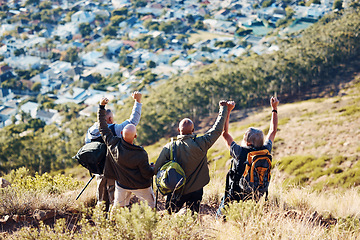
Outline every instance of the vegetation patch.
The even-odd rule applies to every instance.
[[[47,173],[40,175],[37,173],[33,176],[30,175],[30,171],[23,167],[17,170],[13,170],[7,175],[3,177],[11,183],[11,186],[0,189],[0,198],[2,199],[0,202],[0,215],[26,214],[34,211],[35,209],[56,210],[63,212],[71,208],[75,208],[71,200],[75,196],[66,194],[67,192],[77,190],[81,187],[82,182],[75,179],[70,176],[66,176],[59,174],[52,177]]]
[[[360,107],[357,105],[349,105],[351,106],[347,106],[340,109],[337,111],[341,113],[341,116],[359,116],[360,111]]]
[[[290,157],[285,157],[273,163],[280,171],[285,172],[288,176],[284,182],[284,185],[298,185],[303,186],[308,185],[312,185],[315,189],[320,190],[326,186],[329,187],[342,187],[346,188],[360,185],[360,165],[356,158],[350,159],[340,156],[332,157],[324,156],[317,158],[313,156],[288,156]],[[350,169],[345,169],[341,165],[346,159],[353,163]],[[321,178],[321,181],[317,180]],[[324,178],[320,177],[327,176]]]

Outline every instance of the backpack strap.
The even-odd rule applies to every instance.
[[[170,149],[170,161],[173,161],[174,159],[174,148],[173,150],[174,146],[173,147],[174,143],[173,138],[171,138]]]
[[[114,136],[118,136],[117,135],[115,131],[115,124],[111,124],[108,126],[109,128],[112,132]]]
[[[171,138],[170,151],[170,161],[173,161],[177,162],[176,155],[176,140],[175,142],[173,138]],[[177,200],[181,199],[180,198],[183,194],[184,188],[185,188],[184,186],[182,187],[181,188],[180,194],[178,191],[175,195],[175,190],[171,195],[171,199]]]

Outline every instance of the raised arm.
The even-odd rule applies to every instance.
[[[274,142],[275,136],[277,131],[278,123],[277,107],[279,103],[279,100],[275,97],[271,97],[270,102],[272,109],[272,115],[271,119],[269,133],[268,131],[267,139],[272,140],[270,141]]]
[[[109,128],[105,118],[106,114],[105,106],[109,101],[107,98],[103,97],[100,101],[99,111],[98,112],[98,116],[99,130],[102,137],[106,145],[110,146],[113,139],[115,137]]]
[[[121,132],[125,126],[129,124],[133,124],[136,126],[137,126],[140,120],[142,107],[141,100],[142,95],[140,92],[136,91],[133,94],[132,92],[132,97],[134,100],[134,104],[130,118],[119,124],[115,124],[115,131],[117,135],[117,136],[121,136]]]
[[[227,108],[227,102],[223,100],[222,99],[219,103],[220,108],[219,110],[219,114],[213,126],[202,136],[197,138],[198,139],[198,143],[201,149],[206,150],[208,150],[216,141],[221,135],[223,130],[224,126],[225,119],[228,111]]]
[[[132,98],[135,100],[133,109],[131,115],[129,119],[130,123],[134,124],[136,127],[138,123],[139,123],[141,115],[141,110],[142,106],[141,102],[142,94],[141,92],[135,91],[136,92],[132,93]]]
[[[224,127],[224,131],[223,131],[222,135],[228,147],[230,148],[231,144],[233,141],[233,140],[232,136],[228,133],[229,125],[229,119],[231,111],[233,110],[235,106],[235,102],[233,101],[228,101],[227,104],[228,108],[228,112],[226,118]]]

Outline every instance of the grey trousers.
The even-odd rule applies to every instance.
[[[97,187],[96,198],[97,196],[97,204],[101,204],[101,203],[105,202],[106,206],[106,211],[109,211],[109,207],[114,203],[115,181],[116,180],[106,178],[102,175],[96,175]]]

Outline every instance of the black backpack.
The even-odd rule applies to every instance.
[[[94,174],[103,174],[103,172],[105,164],[107,148],[101,136],[99,138],[91,140],[93,141],[91,142],[86,144],[82,147],[81,147],[77,153],[73,158],[77,160],[82,166],[89,170],[91,177],[93,173]],[[115,124],[110,124],[109,127],[115,137],[116,135],[115,128]]]
[[[90,174],[90,175],[95,174],[102,174],[104,168],[106,156],[106,151],[107,151],[105,143],[95,141],[86,144],[82,147],[80,149],[77,153],[73,158],[77,160],[81,165],[89,170]]]

